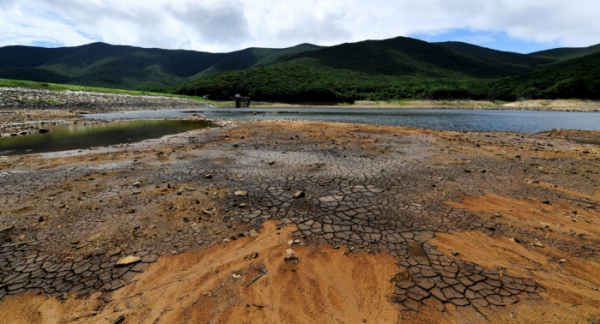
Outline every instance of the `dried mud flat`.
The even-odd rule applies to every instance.
[[[366,125],[280,121],[249,121],[123,146],[0,159],[0,322],[15,323],[406,323],[552,322],[556,323],[600,323],[600,146],[571,141],[598,138],[598,133],[557,131],[541,134],[490,133],[438,131]]]

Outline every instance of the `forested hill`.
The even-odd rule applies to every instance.
[[[151,49],[127,46],[117,46],[101,43],[95,43],[77,47],[49,48],[17,46],[0,47],[0,78],[25,80],[124,89],[142,89],[180,84],[224,72],[280,62],[296,54],[321,48],[310,44],[304,44],[284,49],[251,48],[231,53],[210,53],[180,50]]]
[[[225,73],[170,89],[173,93],[207,95],[213,99],[227,99],[236,93],[246,94],[258,100],[298,102],[323,101],[384,100],[410,98],[415,99],[490,99],[515,100],[519,98],[599,98],[600,87],[596,86],[600,57],[594,54],[571,60],[561,60],[514,53],[502,52],[466,44],[433,44],[408,38],[397,38],[384,41],[368,41],[350,44],[344,44],[296,55],[284,62],[261,67]],[[576,86],[578,90],[566,90]]]
[[[228,53],[210,53],[180,50],[152,49],[96,43],[78,47],[50,48],[11,46],[0,48],[0,78],[123,89],[135,89],[191,95],[207,95],[212,99],[228,99],[237,93],[249,95],[257,100],[297,102],[324,101],[384,100],[409,98],[418,99],[491,99],[514,100],[521,98],[600,98],[597,79],[600,62],[600,45],[583,48],[562,48],[528,54],[511,53],[459,42],[432,43],[405,37],[391,39],[350,43],[327,47],[305,44],[283,49],[254,48]]]

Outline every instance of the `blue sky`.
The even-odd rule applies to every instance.
[[[115,44],[172,49],[187,49],[216,52],[232,51],[250,47],[287,47],[302,43],[329,45],[373,39],[385,39],[400,36],[408,36],[432,42],[445,41],[461,41],[500,50],[527,53],[558,47],[584,47],[600,43],[600,1],[580,0],[363,0],[144,0],[142,6],[138,0],[0,0],[0,46],[13,45],[28,45],[49,47],[81,45],[99,41]]]
[[[541,43],[513,38],[508,35],[504,32],[478,31],[463,29],[458,29],[450,31],[446,31],[435,34],[430,34],[418,33],[408,36],[430,42],[458,41],[472,44],[497,50],[521,53],[526,54],[553,48],[561,47],[561,44],[557,41],[541,42]]]

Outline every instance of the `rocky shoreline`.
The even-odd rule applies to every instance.
[[[72,109],[83,110],[95,113],[117,111],[163,109],[170,109],[206,107],[213,107],[209,103],[201,102],[186,98],[151,96],[138,96],[119,94],[101,93],[97,93],[78,91],[55,91],[20,88],[0,88],[0,110],[17,109],[39,110],[54,109]]]

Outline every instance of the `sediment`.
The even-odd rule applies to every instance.
[[[415,323],[444,322],[594,322],[600,319],[600,279],[594,275],[600,268],[600,146],[573,142],[566,131],[531,134],[439,131],[383,126],[276,120],[232,122],[226,127],[199,130],[161,139],[88,150],[0,158],[0,299],[0,313],[10,314],[12,323],[35,321],[48,315],[91,324],[104,319],[146,323],[217,322],[337,322],[399,323],[409,318]],[[577,138],[597,138],[598,132],[573,132]],[[117,266],[117,262],[127,256],[132,263]]]

